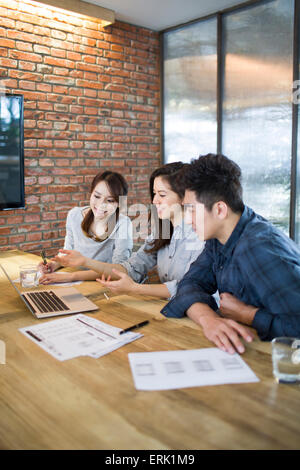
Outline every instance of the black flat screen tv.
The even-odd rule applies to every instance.
[[[16,209],[25,207],[24,184],[24,127],[23,104],[23,96],[11,94],[0,94],[0,210]]]

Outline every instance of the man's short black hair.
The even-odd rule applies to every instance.
[[[231,209],[235,213],[243,211],[244,205],[242,197],[241,174],[241,169],[237,164],[222,154],[210,154],[212,153],[200,157],[184,167],[184,180],[183,182],[185,189],[190,190],[195,192],[197,201],[203,203],[206,209],[210,211],[215,203],[219,201],[225,202]]]

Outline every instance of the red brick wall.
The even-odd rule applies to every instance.
[[[29,1],[0,0],[0,92],[24,94],[25,180],[26,210],[0,211],[0,250],[13,249],[36,252],[43,248],[51,255],[63,244],[66,214],[74,205],[84,205],[88,203],[90,182],[95,174],[102,170],[111,169],[121,172],[130,184],[129,203],[148,202],[148,178],[152,170],[160,164],[160,138],[159,105],[160,95],[159,72],[159,42],[157,33],[123,23],[118,23],[102,29],[97,23],[70,15],[63,15],[50,8],[43,8]]]

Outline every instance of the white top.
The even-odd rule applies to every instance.
[[[74,207],[68,212],[66,226],[66,234],[65,238],[64,249],[79,251],[83,256],[104,262],[111,263],[115,263],[119,264],[129,258],[133,247],[132,228],[131,220],[126,216],[119,214],[119,218],[112,232],[108,238],[100,242],[92,239],[86,236],[81,228],[81,224],[84,217],[84,213],[89,206],[83,207]]]
[[[146,276],[148,271],[157,265],[157,269],[160,281],[166,285],[170,293],[170,299],[176,294],[178,284],[188,270],[192,262],[196,260],[204,248],[204,242],[200,241],[196,234],[192,229],[191,225],[182,224],[175,227],[169,245],[165,246],[155,253],[145,253],[147,249],[152,248],[150,242],[154,239],[153,235],[148,236],[144,245],[126,261],[121,263],[126,269],[129,275],[137,282],[142,282]]]

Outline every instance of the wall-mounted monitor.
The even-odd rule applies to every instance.
[[[0,94],[0,210],[16,209],[25,207],[24,188],[24,128],[23,105],[23,95]]]

